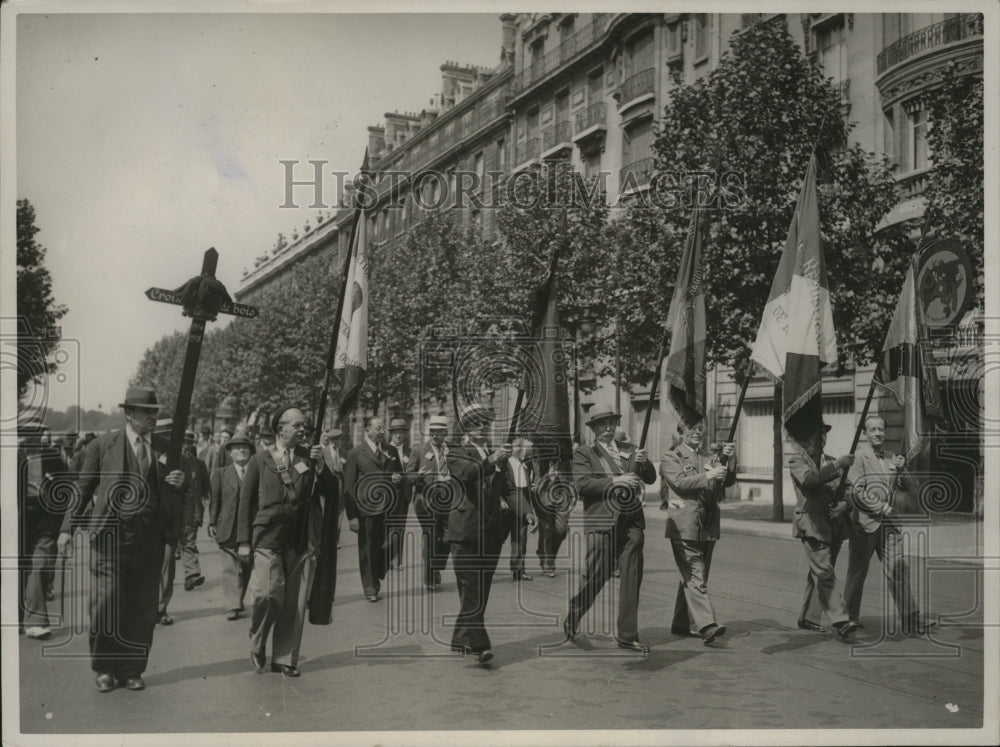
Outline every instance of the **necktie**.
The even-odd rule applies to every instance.
[[[884,459],[884,451],[881,449],[876,449],[878,450],[874,450],[875,456],[880,460]]]
[[[147,475],[149,468],[149,457],[145,439],[141,437],[137,440],[136,453],[141,475],[145,477]]]

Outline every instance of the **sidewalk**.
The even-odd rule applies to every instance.
[[[923,516],[910,516],[904,520],[903,531],[907,538],[907,553],[926,557],[942,563],[981,564],[985,556],[982,520],[966,513],[928,513]],[[720,503],[722,536],[729,534],[757,536],[799,542],[794,536],[791,522],[796,504],[784,504],[784,522],[770,521],[772,507],[770,503],[741,501]],[[659,510],[658,496],[655,502],[646,501],[645,508],[647,526],[662,532],[665,524],[667,512]]]

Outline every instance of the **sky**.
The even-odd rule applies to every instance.
[[[232,294],[239,286],[242,270],[274,245],[278,232],[289,235],[314,216],[310,189],[303,190],[298,209],[284,209],[284,160],[301,160],[300,179],[311,175],[310,159],[330,161],[325,169],[354,172],[363,158],[369,125],[382,124],[385,111],[420,111],[440,89],[440,67],[447,59],[494,68],[500,57],[501,26],[498,12],[460,14],[213,13],[33,14],[16,17],[16,197],[29,199],[36,209],[37,240],[46,247],[56,301],[70,308],[62,320],[64,376],[49,378],[48,407],[60,411],[71,405],[109,410],[119,403],[145,349],[162,336],[190,325],[176,306],[150,302],[143,294],[151,286],[175,288],[199,272],[204,251],[214,246],[220,254],[217,276]]]

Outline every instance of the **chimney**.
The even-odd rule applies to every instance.
[[[505,65],[513,65],[515,56],[517,29],[517,14],[505,13],[500,16],[502,27],[502,43],[500,59],[501,63]]]
[[[381,126],[368,126],[368,144],[369,156],[373,163],[377,161],[381,156],[385,146],[385,128]]]

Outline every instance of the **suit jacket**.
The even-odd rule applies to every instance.
[[[835,464],[833,458],[823,454],[822,459],[822,466],[817,466],[811,455],[799,446],[789,457],[789,467],[797,499],[797,503],[793,521],[793,536],[799,538],[810,537],[828,543],[833,541],[832,524],[829,514],[829,508],[835,503],[837,486],[842,472]]]
[[[512,506],[516,500],[516,489],[509,465],[502,463],[499,467],[482,458],[475,446],[471,443],[450,448],[447,457],[448,468],[451,476],[452,500],[444,539],[448,542],[475,543],[481,553],[491,554],[499,551],[504,535],[500,500],[504,497]]]
[[[897,476],[887,467],[895,455],[888,450],[884,450],[884,463],[877,457],[870,443],[860,444],[855,453],[855,460],[848,473],[848,481],[851,489],[852,519],[856,526],[866,533],[875,532],[882,523],[892,523],[893,517],[899,514],[893,507],[887,516],[880,511],[886,503],[894,504],[900,498],[899,494],[907,492],[911,486],[912,479],[905,467]]]
[[[196,457],[182,455],[181,464],[186,476],[183,494],[182,515],[182,527],[198,527],[202,525],[204,517],[204,502],[210,498],[210,477],[208,469],[204,461]]]
[[[718,481],[708,479],[704,466],[717,463],[715,458],[706,457],[682,443],[664,453],[660,466],[660,471],[669,488],[668,507],[665,536],[671,539],[714,541],[720,538],[720,519],[715,497]],[[735,470],[729,469],[723,481],[723,488],[735,484]]]
[[[57,510],[61,503],[60,497],[65,496],[69,481],[75,479],[75,475],[69,470],[62,457],[60,451],[52,447],[18,447],[18,506],[21,522],[21,526],[26,538],[39,535],[55,538],[58,534],[64,518],[64,511]],[[28,485],[29,462],[40,461],[39,468],[42,476],[37,495],[29,494]]]
[[[221,545],[235,545],[237,538],[237,521],[241,487],[235,464],[231,464],[221,469],[215,470],[211,475],[211,492],[209,514],[209,526],[216,528],[216,541]]]
[[[348,518],[352,520],[360,516],[373,516],[390,513],[402,498],[401,484],[393,485],[391,478],[392,474],[404,472],[395,449],[384,444],[383,449],[385,456],[381,458],[368,444],[366,440],[349,452],[344,464],[344,487],[345,507]]]
[[[435,456],[431,439],[427,439],[420,445],[411,450],[409,463],[406,467],[406,472],[405,476],[407,485],[413,492],[415,510],[419,511],[432,510],[425,500],[423,494],[428,482],[419,474],[421,469],[426,467],[436,473],[440,470],[447,470],[447,456],[442,461],[442,465],[438,464]],[[455,447],[448,447],[449,450]]]
[[[155,511],[147,515],[155,521],[168,545],[176,542],[180,532],[182,491],[184,487],[177,491],[164,481],[168,472],[155,445],[151,446],[151,464],[147,476],[140,475],[124,428],[101,435],[88,445],[77,484],[79,491],[78,502],[65,514],[61,531],[71,532],[73,528],[85,525],[89,530],[100,531],[112,521],[126,519],[132,514],[121,499],[135,490],[149,490],[150,497],[156,501]],[[131,486],[122,491],[123,484]]]
[[[600,442],[590,445],[579,446],[574,452],[572,472],[575,487],[583,501],[585,517],[585,526],[589,529],[609,529],[621,518],[626,518],[644,528],[645,522],[641,499],[637,503],[634,498],[612,489],[614,477],[623,474],[623,470],[616,465],[614,460]],[[655,483],[656,473],[652,464],[647,461],[637,466],[637,474],[645,484]],[[621,450],[623,463],[631,452]]]
[[[279,551],[294,549],[300,552],[320,547],[322,533],[323,510],[319,502],[309,500],[313,481],[318,481],[317,490],[328,506],[337,506],[337,486],[335,478],[322,462],[320,472],[309,466],[308,453],[301,447],[291,452],[287,474],[292,484],[286,486],[270,449],[264,449],[254,454],[249,461],[241,490],[237,518],[237,543],[251,542],[254,547]],[[311,470],[313,474],[312,480],[306,477]]]
[[[412,496],[412,487],[409,480],[405,479],[397,486],[399,498],[395,508],[395,513],[405,515]],[[409,469],[410,455],[406,450],[404,445],[397,447],[388,442],[383,448],[392,456],[396,459],[405,478],[406,473]]]

